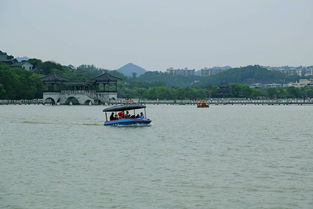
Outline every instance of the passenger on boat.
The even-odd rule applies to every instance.
[[[128,111],[126,111],[125,118],[130,118],[131,116]]]
[[[124,112],[119,112],[118,115],[119,120],[120,119],[124,118]]]
[[[145,117],[141,111],[140,115],[138,114],[137,113],[136,118],[142,119],[146,118]]]
[[[113,111],[111,115],[110,116],[110,118],[111,122],[112,120],[116,120],[116,116],[115,118]]]

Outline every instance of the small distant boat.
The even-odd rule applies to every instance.
[[[105,112],[106,120],[104,123],[105,126],[146,126],[150,125],[151,121],[151,120],[146,117],[146,106],[141,104],[121,104],[123,105],[118,105],[110,107],[104,109],[103,112]],[[141,112],[141,113],[136,115],[135,109],[136,110],[138,109],[143,109],[145,113]],[[111,111],[111,115],[108,119],[107,113]],[[128,111],[130,111],[133,110],[133,114],[131,116]]]
[[[197,108],[208,108],[209,106],[207,100],[198,100],[197,103]]]
[[[197,104],[197,108],[207,108],[210,106],[208,104],[204,103],[199,103],[201,104]]]

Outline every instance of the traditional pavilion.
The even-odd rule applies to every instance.
[[[43,99],[45,103],[59,104],[99,104],[108,102],[111,100],[117,100],[117,82],[120,78],[113,76],[108,73],[104,73],[86,82],[73,82],[66,78],[65,78],[54,72],[52,74],[45,76],[39,79],[44,83],[43,95]]]

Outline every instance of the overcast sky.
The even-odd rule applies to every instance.
[[[100,68],[115,69],[127,63],[132,62],[150,70],[164,70],[169,67],[180,68],[185,67],[198,69],[203,67],[222,66],[226,65],[239,66],[254,64],[277,66],[282,65],[313,65],[313,0],[109,0],[0,0],[0,50],[4,51],[15,56],[25,56],[39,58],[45,61],[51,60],[68,65],[93,64]]]

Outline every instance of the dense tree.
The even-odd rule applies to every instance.
[[[27,71],[21,68],[13,68],[8,66],[8,65],[0,63],[0,98],[3,99],[27,99],[40,98],[41,96],[41,82],[37,79],[41,76],[32,72]]]
[[[154,71],[152,72],[147,72],[144,74],[138,77],[136,80],[142,82],[162,82],[163,84],[164,85],[170,87],[178,87],[183,88],[192,86],[193,82],[200,79],[200,77],[196,76],[190,76],[174,75],[166,72],[162,72]]]
[[[0,83],[0,98],[4,98],[6,94],[6,91],[4,85]]]

